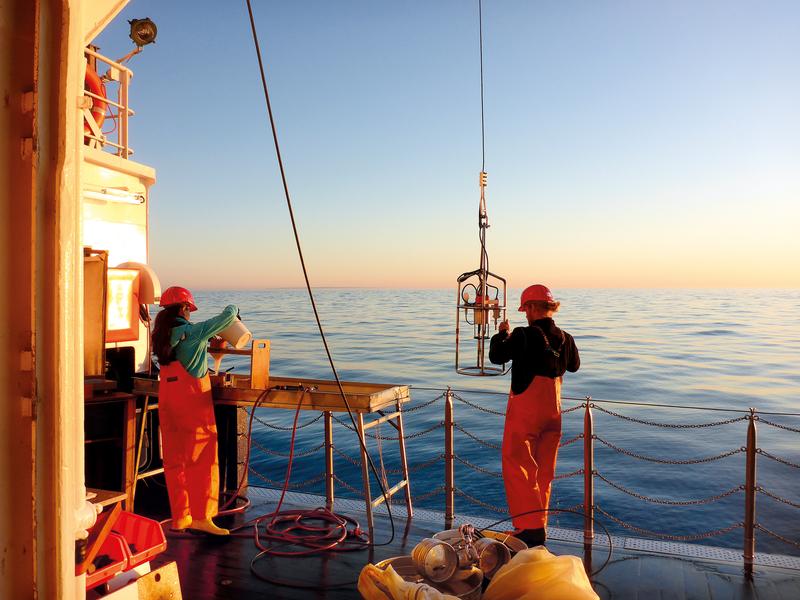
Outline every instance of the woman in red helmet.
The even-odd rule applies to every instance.
[[[506,414],[502,450],[502,471],[510,513],[515,516],[512,520],[517,531],[516,535],[530,546],[542,545],[546,538],[547,513],[552,483],[555,473],[558,448],[561,437],[561,381],[565,371],[576,372],[580,365],[580,358],[573,337],[556,326],[552,317],[560,305],[547,287],[537,284],[526,288],[522,293],[519,311],[527,313],[528,326],[515,328],[510,334],[508,320],[500,324],[499,333],[491,338],[489,357],[495,365],[512,361],[512,382]]]
[[[172,516],[172,528],[179,531],[188,528],[216,535],[228,535],[228,530],[217,527],[211,519],[218,513],[219,478],[216,425],[208,371],[207,342],[237,319],[238,310],[235,305],[229,305],[216,317],[197,323],[190,323],[190,313],[198,310],[190,290],[175,286],[163,291],[159,305],[165,308],[156,316],[152,337],[154,350],[160,366],[159,413],[162,435],[164,469]]]

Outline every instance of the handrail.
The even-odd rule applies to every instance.
[[[786,498],[760,485],[756,478],[756,462],[759,454],[788,467],[800,468],[800,464],[758,448],[755,428],[759,422],[793,433],[800,433],[800,429],[761,418],[762,414],[800,415],[793,413],[762,413],[751,408],[747,411],[596,399],[592,397],[574,398],[565,396],[561,399],[579,401],[575,406],[566,406],[561,410],[564,416],[582,409],[583,426],[577,435],[563,441],[561,447],[583,440],[583,466],[574,471],[558,473],[555,480],[579,477],[583,479],[583,503],[576,507],[584,516],[584,544],[592,544],[594,536],[593,526],[595,515],[599,514],[620,526],[639,534],[679,542],[701,540],[730,533],[737,529],[743,530],[742,555],[746,572],[751,572],[756,555],[756,530],[800,549],[800,543],[775,533],[757,519],[756,498],[758,493],[789,508],[800,509],[800,500]],[[502,478],[502,472],[482,465],[472,456],[499,455],[500,445],[481,437],[456,420],[455,403],[487,414],[480,417],[498,420],[505,416],[504,410],[495,410],[460,396],[470,394],[502,395],[500,393],[409,386],[418,391],[429,390],[437,392],[437,397],[426,395],[402,411],[408,413],[423,410],[419,429],[403,436],[406,441],[442,431],[444,449],[429,457],[417,456],[422,461],[410,467],[409,472],[434,468],[444,462],[444,483],[414,497],[414,503],[442,495],[446,522],[452,524],[456,518],[455,497],[500,514],[508,514],[508,507],[492,505],[482,494],[474,495],[459,487],[455,479],[456,464],[483,477]],[[714,462],[740,454],[746,454],[746,470],[731,489],[718,490],[712,495],[677,498],[648,496],[617,481],[597,465],[594,449],[595,439],[609,450],[652,463],[675,465],[688,465]],[[734,441],[726,451],[697,458],[677,458],[668,451],[664,457],[652,452],[639,453],[628,444],[619,446],[596,433],[598,423],[595,410],[639,424],[660,426],[670,429],[720,427],[747,421],[747,434],[739,448]],[[676,507],[706,504],[741,496],[742,508],[739,519],[709,531],[678,533],[653,531],[625,521],[603,509],[604,490],[613,489],[641,501]],[[689,409],[732,413],[738,416],[696,423],[661,423],[637,418],[603,408],[600,403],[673,409]],[[329,477],[352,493],[362,494],[330,470]],[[293,485],[293,490],[323,481],[319,476]],[[256,417],[257,422],[272,429],[285,430],[291,429]],[[334,453],[356,466],[357,460],[333,446]],[[458,453],[455,436],[461,434],[468,447]],[[264,454],[281,457],[285,453],[256,445]],[[444,415],[433,408],[426,410],[442,398]],[[306,456],[319,452],[320,447],[316,446],[301,453]],[[481,454],[474,454],[473,442],[482,445]],[[350,427],[334,415],[330,422]],[[377,439],[399,439],[395,436],[375,435]],[[303,423],[301,427],[312,425],[319,417]],[[263,481],[272,484],[272,480],[255,473]]]
[[[108,66],[109,70],[103,77],[104,84],[117,83],[116,100],[112,99],[108,93],[105,98],[84,89],[84,97],[89,103],[98,100],[103,101],[106,105],[107,116],[114,122],[114,128],[108,132],[104,132],[98,136],[87,132],[84,137],[85,144],[98,146],[121,158],[128,159],[133,155],[133,150],[129,144],[129,118],[136,113],[129,107],[129,87],[133,72],[127,67],[88,47],[83,50],[85,55]],[[84,109],[84,119],[92,118],[88,111]],[[110,111],[111,106],[117,109],[116,115]],[[109,139],[112,134],[115,139]]]
[[[669,404],[646,402],[637,402],[621,400],[607,399],[599,399],[592,396],[591,401],[597,403],[622,404],[622,405],[639,406],[651,408],[672,408],[684,410],[692,410],[716,412],[723,412],[740,413],[746,415],[750,415],[750,408],[745,408],[739,409],[716,407],[684,405]],[[453,393],[459,393],[498,396],[499,397],[507,397],[509,392],[499,392],[490,390],[470,389],[461,389],[448,387]],[[800,417],[800,412],[775,412],[758,410],[758,415],[789,416]],[[441,392],[443,388],[409,385],[410,389],[425,391],[434,391]],[[586,396],[579,397],[562,395],[562,400],[582,402],[586,400]]]

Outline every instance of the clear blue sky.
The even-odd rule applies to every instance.
[[[793,1],[638,1],[592,2],[484,0],[487,194],[490,222],[488,241],[493,270],[508,277],[511,287],[541,280],[555,287],[800,286],[800,3]],[[314,285],[450,287],[459,273],[477,268],[477,174],[481,167],[477,1],[253,1],[285,165]],[[138,160],[156,167],[158,179],[151,196],[151,261],[166,285],[181,283],[199,288],[259,288],[302,284],[268,127],[244,1],[202,2],[133,1],[97,40],[103,53],[118,58],[132,48],[124,19],[149,16],[159,25],[158,42],[133,59],[131,142]]]

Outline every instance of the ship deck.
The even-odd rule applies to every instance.
[[[341,600],[360,599],[355,583],[363,564],[409,553],[418,541],[444,528],[443,513],[417,509],[412,519],[406,519],[404,506],[393,506],[396,534],[391,544],[363,551],[333,554],[308,558],[271,558],[260,560],[254,565],[257,571],[277,579],[293,580],[307,587],[296,588],[271,584],[257,578],[250,571],[251,560],[258,552],[251,537],[216,538],[199,535],[169,536],[167,550],[154,560],[153,567],[174,560],[178,563],[183,599],[247,600],[252,598]],[[739,553],[733,550],[690,544],[680,544],[613,536],[611,557],[606,567],[591,580],[601,599],[657,600],[708,599],[756,599],[787,600],[800,598],[800,557],[758,554],[752,578],[746,578]],[[597,539],[586,557],[580,531],[552,528],[547,546],[554,554],[571,554],[581,557],[591,570],[598,570],[608,558],[608,540]],[[280,491],[251,487],[248,494],[252,504],[245,515],[234,517],[239,522],[267,513],[276,506]],[[324,506],[324,497],[288,492],[283,508]],[[335,510],[364,522],[363,503],[337,498]],[[389,539],[391,526],[384,510],[376,514],[376,544]],[[462,516],[456,522],[470,522],[480,527],[488,526],[489,520]],[[346,584],[335,589],[323,589],[335,584]]]

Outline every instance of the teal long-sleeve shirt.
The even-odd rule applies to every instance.
[[[190,375],[199,378],[204,376],[208,369],[208,358],[207,343],[210,338],[224,330],[236,320],[238,312],[237,305],[228,305],[219,315],[198,323],[192,323],[179,316],[176,320],[178,324],[171,331],[170,343],[175,350],[177,359]]]

